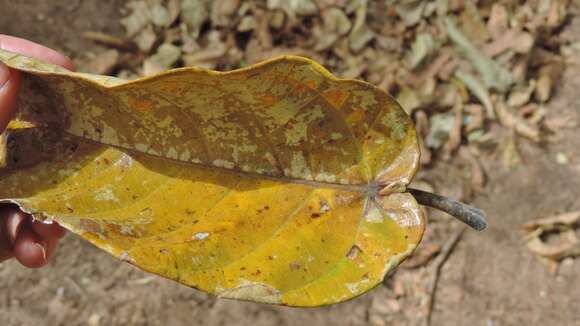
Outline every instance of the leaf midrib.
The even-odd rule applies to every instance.
[[[104,146],[112,147],[129,154],[134,159],[139,160],[139,156],[151,159],[157,159],[184,166],[192,166],[216,170],[236,176],[271,180],[282,183],[287,183],[302,184],[321,189],[327,188],[373,195],[377,194],[382,188],[386,187],[375,182],[355,184],[348,184],[324,182],[287,177],[288,176],[276,176],[266,175],[242,171],[197,163],[183,161],[141,152],[134,149],[111,144],[102,143],[91,139],[78,136],[67,133],[67,136],[78,139],[82,141]]]

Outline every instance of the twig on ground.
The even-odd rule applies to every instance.
[[[429,300],[427,304],[427,315],[424,321],[424,325],[430,325],[431,319],[435,298],[436,291],[441,269],[445,263],[466,229],[465,227],[459,228],[444,245],[440,253],[437,257],[433,262],[431,266],[431,277],[429,283],[428,289],[429,293]]]
[[[104,45],[122,50],[132,51],[138,48],[137,47],[134,41],[128,38],[120,37],[115,36],[100,32],[96,31],[87,31],[83,33],[83,38]]]

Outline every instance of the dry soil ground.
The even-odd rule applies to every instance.
[[[508,170],[493,159],[483,161],[489,180],[484,194],[476,196],[474,203],[488,212],[490,228],[483,233],[467,232],[443,269],[433,316],[433,325],[580,325],[580,260],[566,260],[555,276],[522,245],[520,223],[537,218],[580,208],[580,130],[563,130],[561,141],[540,146],[519,142],[523,162]],[[295,309],[216,299],[166,280],[148,275],[107,255],[74,235],[68,235],[51,265],[40,270],[28,270],[13,262],[0,264],[0,325],[253,325],[318,325],[415,324],[419,319],[400,312],[390,315],[388,309],[380,311],[381,303],[394,298],[394,291],[388,287],[379,287],[370,293],[350,302],[320,309]],[[0,0],[0,33],[18,35],[58,49],[74,57],[96,46],[81,38],[80,31],[97,30],[112,33],[121,31],[118,22],[120,1],[31,0],[24,3],[7,0]],[[548,106],[549,116],[570,115],[570,119],[580,123],[580,66],[570,65],[559,87],[556,97]],[[424,174],[426,179],[442,187],[459,182],[460,176],[454,163],[439,163]],[[575,17],[567,27],[580,40],[580,18]],[[570,161],[566,164],[556,163],[557,153],[563,153]],[[433,239],[443,242],[448,234],[437,234]],[[416,307],[403,305],[399,309],[413,311]],[[396,277],[416,272],[401,270]]]

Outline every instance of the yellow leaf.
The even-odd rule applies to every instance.
[[[351,80],[339,80],[313,61],[298,57],[282,57],[233,72],[218,72],[194,68],[178,69],[134,81],[70,72],[43,62],[0,50],[0,61],[27,74],[20,105],[19,122],[5,134],[6,142],[5,167],[0,170],[0,200],[14,203],[41,219],[53,219],[106,251],[145,270],[222,297],[295,306],[317,306],[339,302],[358,296],[379,284],[416,247],[424,231],[425,219],[413,196],[404,191],[418,168],[419,152],[414,128],[408,116],[390,96],[369,84]]]

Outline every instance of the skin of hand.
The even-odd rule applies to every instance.
[[[56,223],[46,223],[34,220],[31,215],[23,213],[15,205],[7,204],[0,204],[0,262],[15,257],[22,265],[32,268],[37,268],[47,264],[55,251],[59,240],[65,235],[65,230]],[[70,70],[74,70],[74,65],[70,59],[53,50],[27,40],[0,34],[0,48],[9,51],[32,57],[61,66]],[[16,110],[15,105],[21,80],[21,74],[0,63],[0,132],[3,132]]]

